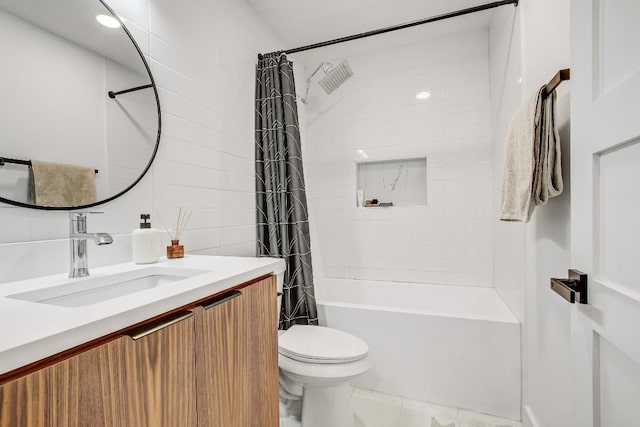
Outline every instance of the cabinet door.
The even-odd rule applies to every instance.
[[[13,381],[0,387],[0,427],[62,426],[66,427],[173,426],[195,426],[194,320],[192,311],[172,316],[134,331],[129,335],[121,337]]]
[[[43,369],[0,386],[0,426],[23,427],[42,427],[51,425],[49,406],[50,398],[49,394],[50,374],[49,369]]]
[[[247,351],[246,330],[246,300],[241,291],[232,291],[206,303],[196,309],[196,352],[197,356],[196,367],[198,383],[197,396],[198,427],[243,427],[247,425],[247,413],[248,409],[246,397],[247,393],[246,368]]]
[[[277,331],[276,284],[275,276],[261,281],[242,290],[246,297],[245,310],[248,316],[247,323],[247,349],[248,353],[247,370],[249,388],[248,403],[250,414],[247,425],[253,427],[277,427],[279,423],[279,399]]]
[[[22,377],[0,387],[0,426],[22,427],[43,426],[112,426],[123,425],[122,402],[123,391],[120,364],[121,359],[119,352],[121,339],[118,339]]]
[[[276,301],[275,279],[267,279],[244,288],[227,293],[205,303],[196,310],[196,341],[197,399],[198,427],[275,427],[279,425],[278,410],[279,405],[278,388]]]
[[[125,420],[124,426],[148,427],[175,426],[194,426],[196,421],[195,390],[194,315],[189,311],[159,321],[135,331],[122,338],[124,398]]]
[[[195,422],[194,326],[193,313],[187,312],[171,316],[145,326],[115,340],[58,363],[47,369],[50,373],[50,401],[52,426],[62,426],[112,427],[119,426],[194,426]]]
[[[53,426],[106,426],[123,425],[123,396],[122,357],[121,350],[124,339],[120,338],[84,352],[51,366],[42,371],[48,372],[50,381],[48,406]]]

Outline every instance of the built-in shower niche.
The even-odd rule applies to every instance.
[[[393,206],[427,206],[427,158],[418,158],[398,159],[363,162],[357,162],[357,190],[364,191],[364,200],[371,200],[376,199],[381,203],[393,203]]]

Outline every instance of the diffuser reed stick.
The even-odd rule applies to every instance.
[[[183,214],[183,209],[184,208],[180,207],[176,222],[176,226],[173,234],[170,229],[166,225],[166,224],[159,213],[156,213],[166,231],[168,233],[171,240],[179,240],[186,228],[186,226],[191,217],[193,211],[189,211],[185,210]]]
[[[186,226],[192,215],[193,211],[191,211],[187,214],[186,210],[180,222],[179,220],[179,225],[176,232],[176,239],[179,240],[183,233],[186,228]]]
[[[180,222],[182,211],[182,207],[180,207],[176,222],[175,236],[171,239],[174,240],[179,240],[178,236],[179,230]]]

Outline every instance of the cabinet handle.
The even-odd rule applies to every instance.
[[[194,314],[191,310],[186,312],[182,312],[168,318],[161,319],[149,325],[143,326],[132,331],[128,335],[134,340],[138,340],[149,335],[175,324],[194,316]]]
[[[215,298],[212,300],[202,303],[202,307],[206,310],[208,310],[214,307],[224,303],[238,297],[242,295],[242,291],[235,290],[223,295]]]

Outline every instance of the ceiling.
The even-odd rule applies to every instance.
[[[281,48],[287,49],[408,22],[483,4],[490,3],[492,0],[247,0],[264,20],[280,37],[286,45]],[[462,30],[469,26],[478,27],[479,25],[488,27],[490,12],[474,14],[475,19],[455,18],[446,22],[449,27],[460,25]]]
[[[137,51],[127,35],[121,28],[111,29],[98,24],[95,18],[100,14],[110,15],[109,11],[98,1],[74,0],[58,0],[54,1],[46,0],[0,0],[0,9],[55,35],[114,61],[144,76],[148,75]]]

